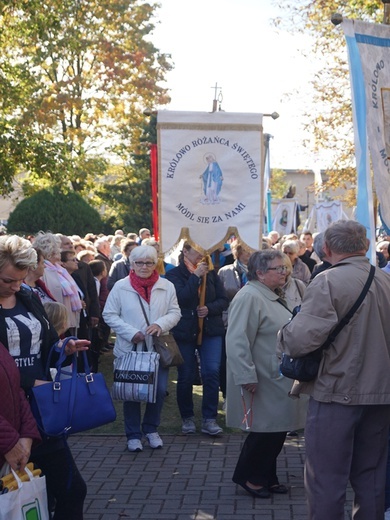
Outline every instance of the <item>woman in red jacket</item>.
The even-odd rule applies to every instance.
[[[23,391],[20,386],[20,374],[14,360],[5,347],[0,342],[0,394],[2,397],[0,400],[0,477],[7,473],[7,465],[9,464],[13,470],[23,469],[29,460],[32,445],[37,444],[40,440],[40,436],[28,402]]]

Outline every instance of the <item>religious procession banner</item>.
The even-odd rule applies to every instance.
[[[273,201],[273,203],[278,205],[277,206],[274,214],[274,218],[272,224],[272,229],[278,232],[280,236],[286,235],[296,231],[296,216],[297,204],[296,200],[292,199],[283,199],[278,201]]]
[[[368,148],[370,152],[376,190],[380,205],[383,223],[390,228],[390,166],[389,162],[390,152],[390,25],[376,24],[353,20],[344,19],[342,25],[347,43],[350,68],[355,134],[355,143],[358,180],[357,185],[358,196],[356,212],[356,219],[361,223],[366,226],[371,243],[375,243],[375,230],[373,210],[373,203]]]
[[[162,252],[166,253],[175,247],[181,239],[186,239],[203,253],[210,253],[220,246],[232,235],[239,236],[243,243],[255,250],[260,249],[261,231],[262,172],[263,156],[262,114],[214,112],[210,113],[192,112],[159,111],[157,117],[158,143],[158,197],[160,245]]]
[[[337,201],[321,202],[316,204],[312,209],[308,218],[303,227],[304,231],[319,232],[323,232],[334,222],[342,219],[345,220],[349,220],[348,216],[345,213],[341,201]]]

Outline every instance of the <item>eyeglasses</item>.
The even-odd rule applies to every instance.
[[[147,267],[151,267],[155,265],[155,262],[147,261],[148,262],[139,261],[135,261],[134,264],[138,267],[146,266]]]
[[[270,268],[266,269],[268,270],[274,270],[279,274],[283,274],[287,272],[287,266],[279,266]]]

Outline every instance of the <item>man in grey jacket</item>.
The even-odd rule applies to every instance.
[[[354,491],[353,520],[384,520],[384,499],[387,446],[390,417],[390,279],[380,269],[376,269],[374,279],[364,300],[348,324],[344,327],[330,346],[324,352],[317,377],[310,383],[294,383],[291,394],[306,393],[311,395],[305,431],[306,445],[305,484],[310,520],[343,520],[346,491],[349,480]],[[324,250],[332,267],[316,276],[305,292],[300,313],[280,331],[278,349],[296,358],[317,349],[324,343],[330,333],[356,302],[368,278],[370,267],[366,254],[368,247],[365,228],[355,221],[337,221],[326,230]]]

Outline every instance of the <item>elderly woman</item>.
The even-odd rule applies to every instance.
[[[34,269],[30,269],[27,274],[24,281],[31,289],[34,292],[38,295],[42,303],[55,301],[55,299],[46,286],[42,279],[44,272],[45,266],[43,253],[38,249],[34,248],[37,253],[37,267]]]
[[[40,300],[32,290],[22,285],[29,269],[35,269],[37,264],[37,253],[29,241],[16,236],[0,236],[0,341],[10,353],[19,369],[22,389],[28,394],[32,387],[45,384],[50,375],[46,373],[46,366],[50,350],[54,345],[55,353],[52,357],[54,363],[62,347],[57,335],[50,323]],[[42,444],[31,450],[31,460],[42,470],[46,477],[49,504],[55,504],[53,520],[83,520],[83,504],[86,494],[86,485],[77,468],[65,439],[44,437]],[[90,342],[83,340],[76,341],[70,340],[66,347],[65,353],[69,355],[79,350],[85,350]],[[24,462],[22,454],[19,462]]]
[[[276,460],[282,448],[288,431],[304,427],[305,411],[305,403],[300,400],[291,400],[288,395],[292,382],[282,377],[279,372],[279,361],[276,354],[277,331],[291,318],[291,313],[280,299],[277,293],[286,282],[286,267],[283,253],[277,250],[270,249],[253,253],[248,264],[248,282],[234,297],[229,310],[229,322],[226,341],[227,345],[227,425],[249,432],[242,449],[232,480],[255,497],[268,498],[271,493],[287,493],[287,487],[279,483],[276,470]]]
[[[284,254],[284,262],[287,268],[286,273],[286,282],[282,288],[281,295],[285,300],[288,308],[292,312],[296,307],[300,305],[306,288],[306,284],[300,280],[292,277],[292,270],[293,270],[291,262],[288,256]]]
[[[179,266],[166,273],[166,278],[174,284],[182,314],[182,318],[172,332],[177,342],[184,360],[183,364],[178,367],[177,401],[182,419],[182,434],[192,434],[196,432],[196,427],[194,419],[193,386],[195,370],[195,350],[199,349],[201,363],[201,373],[203,384],[202,409],[202,421],[201,432],[210,435],[219,435],[223,431],[217,422],[219,391],[219,379],[223,338],[225,330],[221,314],[227,309],[229,302],[222,283],[215,271],[209,269],[208,263],[204,260],[203,255],[186,241],[179,257]],[[205,301],[200,304],[200,286],[205,276]],[[199,318],[203,319],[203,332],[200,345],[198,345]]]
[[[139,349],[145,344],[148,350],[153,350],[153,335],[159,336],[166,333],[177,324],[180,318],[180,312],[174,287],[171,283],[160,277],[156,270],[157,258],[157,252],[153,246],[138,246],[133,249],[130,255],[130,264],[131,268],[129,276],[116,282],[108,297],[103,313],[104,320],[116,333],[114,356],[120,357],[126,354],[136,344]],[[157,399],[155,403],[147,403],[141,425],[141,403],[137,402],[125,401],[123,405],[125,428],[128,450],[132,452],[139,452],[143,450],[141,439],[144,434],[151,448],[155,449],[163,447],[163,442],[157,431],[159,426],[162,408],[167,389],[169,368],[164,368],[160,365],[158,375]],[[144,311],[148,318],[149,325],[146,321]]]
[[[57,301],[65,305],[68,312],[68,328],[71,334],[75,335],[79,325],[80,313],[82,306],[77,286],[75,282],[65,268],[61,266],[61,238],[51,233],[39,233],[34,240],[34,247],[40,249],[44,257],[45,268],[42,278],[48,289]]]
[[[293,278],[297,278],[307,284],[309,283],[311,275],[310,269],[308,267],[299,257],[299,253],[300,247],[298,240],[286,240],[282,245],[282,252],[288,255],[290,259],[291,263],[293,267],[292,276]]]

